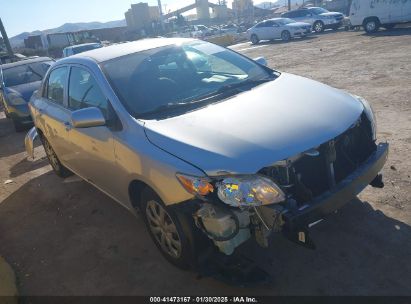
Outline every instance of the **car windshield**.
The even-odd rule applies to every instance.
[[[4,83],[6,87],[11,87],[34,82],[42,80],[48,69],[54,61],[42,61],[40,62],[36,62],[17,66],[9,68],[3,70],[3,77]]]
[[[99,44],[91,44],[93,45],[88,45],[76,47],[73,47],[73,54],[77,54],[91,50],[103,47]]]
[[[276,24],[277,23],[280,25],[284,25],[289,24],[297,22],[293,20],[288,18],[282,18],[284,19],[280,19],[276,20]]]
[[[176,45],[172,45],[135,53],[110,60],[101,64],[103,70],[110,82],[114,90],[131,115],[137,118],[150,119],[156,119],[166,112],[170,113],[177,108],[187,110],[187,108],[194,109],[208,103],[218,101],[226,98],[240,88],[246,90],[263,82],[273,80],[275,76],[272,71],[261,66],[253,61],[222,47],[202,41],[195,41]]]
[[[317,15],[320,14],[324,13],[328,13],[329,11],[323,8],[313,8],[309,10],[311,11],[311,12]]]

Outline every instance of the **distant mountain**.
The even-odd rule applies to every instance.
[[[119,20],[117,21],[112,21],[104,23],[99,22],[77,23],[66,23],[59,27],[42,31],[25,32],[10,38],[10,42],[13,47],[19,47],[24,45],[24,41],[27,37],[32,35],[49,34],[57,33],[72,32],[84,30],[107,28],[126,26],[126,20]]]

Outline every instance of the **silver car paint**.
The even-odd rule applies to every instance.
[[[264,167],[310,149],[328,141],[344,132],[357,121],[363,110],[362,104],[348,94],[315,81],[289,74],[283,73],[278,79],[255,88],[223,102],[209,106],[203,109],[165,120],[146,122],[146,132],[150,141],[177,156],[197,166],[210,175],[218,175],[219,171],[241,174],[255,173]]]
[[[63,164],[81,177],[94,185],[131,210],[132,204],[129,195],[129,186],[132,181],[141,181],[153,188],[167,206],[191,199],[192,195],[185,191],[175,177],[176,172],[197,176],[204,176],[206,170],[209,175],[221,170],[238,173],[254,173],[264,166],[316,146],[338,135],[350,127],[360,115],[363,109],[361,103],[344,93],[319,83],[301,77],[285,74],[275,81],[260,86],[249,92],[240,94],[224,102],[182,116],[161,121],[138,121],[129,114],[120,102],[96,62],[85,55],[81,56],[76,55],[59,61],[51,69],[65,65],[80,65],[90,71],[111,104],[122,125],[122,130],[111,130],[105,126],[82,129],[67,128],[67,123],[71,124],[71,111],[42,97],[42,90],[32,97],[30,106],[35,125],[49,141]],[[93,52],[107,56],[108,48],[103,52],[99,50]]]

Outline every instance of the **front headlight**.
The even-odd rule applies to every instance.
[[[285,196],[281,189],[271,180],[262,176],[256,175],[251,175],[249,176],[236,176],[228,177],[217,183],[218,192],[218,196],[221,201],[233,207],[253,207],[272,204],[279,203],[285,200]]]
[[[376,140],[377,138],[377,129],[376,118],[373,110],[371,106],[367,100],[359,96],[353,95],[352,96],[358,100],[363,104],[364,110],[365,113],[371,124],[371,125],[373,140]]]
[[[10,94],[9,96],[8,94],[9,103],[14,106],[22,105],[26,104],[26,102],[20,95],[16,94]]]

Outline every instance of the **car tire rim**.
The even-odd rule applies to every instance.
[[[284,41],[288,41],[290,38],[290,34],[288,32],[284,32],[282,36],[282,38]]]
[[[370,21],[372,22],[368,22],[366,25],[367,30],[370,31],[374,31],[376,27],[376,25],[374,21]]]
[[[319,23],[316,23],[315,27],[315,31],[318,32],[320,32],[322,29],[322,24],[318,22]]]
[[[59,162],[55,153],[51,147],[48,142],[47,143],[46,141],[44,146],[46,154],[49,160],[51,165],[53,168],[54,169],[58,171],[59,169]]]
[[[172,219],[163,206],[159,203],[153,200],[152,200],[147,203],[146,210],[146,215],[149,227],[155,239],[165,253],[174,258],[179,258],[181,255],[182,246],[181,241],[177,228]]]
[[[255,36],[256,35],[252,36],[252,43],[256,44],[258,41],[257,37]]]

